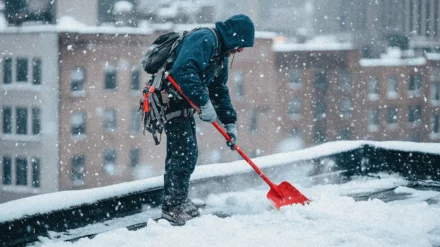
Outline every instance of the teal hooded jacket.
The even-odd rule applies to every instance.
[[[216,36],[211,30],[204,28],[195,31],[186,36],[177,48],[176,56],[172,67],[170,73],[179,85],[185,95],[194,103],[199,107],[204,105],[211,99],[220,120],[223,124],[235,123],[237,118],[236,113],[232,106],[228,88],[226,84],[228,79],[228,59],[226,55],[228,51],[253,46],[255,34],[254,24],[248,16],[240,14],[241,15],[235,15],[223,22],[215,22],[215,28]]]

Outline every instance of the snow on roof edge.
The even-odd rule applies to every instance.
[[[135,193],[139,191],[157,188],[163,186],[163,177],[159,176],[140,180],[102,187],[82,190],[63,191],[29,197],[0,204],[0,222],[10,221],[16,219],[22,218],[28,215],[41,214],[85,204],[91,204],[103,199]],[[371,141],[338,141],[325,143],[317,146],[291,152],[281,153],[260,157],[252,160],[261,168],[283,165],[300,161],[305,161],[337,153],[353,150],[367,144],[377,147],[394,150],[430,153],[440,155],[440,144],[436,143],[421,143],[394,141],[379,142]],[[253,169],[243,160],[227,163],[211,164],[198,167],[192,176],[192,180],[204,179],[224,175],[237,174],[247,172]],[[34,205],[29,208],[28,205]]]

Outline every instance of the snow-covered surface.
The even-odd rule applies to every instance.
[[[29,197],[0,204],[0,222],[12,220],[35,214],[42,214],[61,209],[68,208],[83,204],[91,204],[99,200],[128,194],[163,186],[163,178],[161,176],[109,186],[78,191],[65,191]],[[304,161],[326,156],[333,154],[356,149],[366,144],[387,149],[406,151],[409,152],[414,151],[427,153],[440,154],[440,144],[434,143],[424,143],[402,142],[393,141],[387,142],[359,141],[339,141],[337,142],[331,142],[306,149],[260,157],[253,159],[254,163],[261,168],[279,166],[299,161]],[[253,170],[243,159],[235,162],[206,165],[197,167],[191,178],[193,180],[244,173]],[[31,208],[27,205],[33,205]]]
[[[440,61],[440,53],[426,53],[425,55],[428,60],[435,60]]]
[[[93,246],[98,247],[129,246],[246,246],[386,246],[430,247],[440,245],[440,204],[428,204],[425,200],[440,200],[440,191],[424,191],[407,188],[407,181],[395,175],[383,176],[379,179],[361,177],[347,183],[338,185],[331,184],[313,186],[309,188],[298,188],[312,199],[311,203],[305,206],[297,205],[282,207],[280,211],[275,210],[265,196],[267,189],[259,189],[239,192],[212,195],[206,199],[207,208],[216,208],[233,215],[227,218],[205,215],[190,221],[183,227],[174,227],[164,220],[154,221],[148,219],[148,227],[135,231],[129,231],[123,228],[100,234],[93,239],[83,238],[76,242],[61,242],[44,238],[35,246],[54,247],[70,246],[74,247]],[[348,195],[369,191],[374,191],[395,188],[394,193],[406,193],[406,199],[386,203],[378,199],[363,201],[356,201]]]
[[[386,53],[382,54],[380,58],[374,59],[360,59],[360,65],[364,67],[387,66],[418,66],[425,65],[426,63],[426,58],[424,57],[416,57],[404,58],[403,54],[406,52],[402,51],[398,48],[394,47],[389,47]]]
[[[272,50],[276,52],[302,51],[317,51],[346,50],[350,50],[354,49],[352,43],[348,42],[342,42],[338,41],[336,37],[332,36],[318,36],[313,39],[307,41],[304,43],[295,43],[275,42],[272,47]]]

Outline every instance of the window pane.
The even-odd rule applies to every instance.
[[[40,159],[38,158],[33,158],[32,161],[32,187],[38,188],[39,186],[40,188]]]
[[[325,91],[326,90],[327,78],[325,71],[320,71],[315,73],[315,86],[318,90],[323,91]]]
[[[379,88],[378,81],[375,77],[371,77],[370,79],[369,77],[369,94],[374,94],[372,95],[379,94]]]
[[[132,109],[131,127],[131,132],[136,134],[140,132],[141,121],[141,117],[139,113],[138,114],[138,109],[134,108],[136,109]]]
[[[10,185],[12,182],[12,161],[10,157],[6,157],[4,156],[2,160],[3,168],[3,184],[8,185]]]
[[[17,108],[16,125],[16,133],[19,134],[23,134],[23,135],[27,134],[27,129],[28,113],[27,108]]]
[[[347,71],[342,71],[340,77],[341,87],[342,89],[350,91],[352,86],[351,77],[351,73]]]
[[[409,106],[408,109],[408,121],[412,123],[415,122],[420,122],[421,120],[421,105],[416,105],[418,106]]]
[[[389,107],[388,110],[388,120],[387,118],[388,124],[393,124],[397,123],[398,117],[398,109],[395,107]]]
[[[85,172],[85,156],[83,155],[77,155],[79,156],[74,156],[72,159],[72,166],[71,177],[73,185],[82,185],[84,184]]]
[[[11,84],[12,82],[12,58],[7,57],[9,58],[4,58],[3,69],[3,83],[6,84]]]
[[[440,115],[434,115],[432,119],[432,133],[437,134],[440,132]]]
[[[293,70],[292,72],[291,70],[289,81],[290,85],[294,87],[298,87],[301,83],[301,76],[302,76],[300,71],[298,70]]]
[[[140,86],[140,74],[139,70],[133,70],[132,73],[132,79],[131,90],[133,90],[138,91]]]
[[[398,96],[398,81],[396,77],[390,77],[388,81],[388,97],[394,97]]]
[[[16,185],[27,185],[27,159],[25,158],[16,157]]]
[[[28,80],[28,59],[26,58],[17,58],[16,66],[17,70],[16,73],[17,82],[27,82]]]
[[[11,134],[12,132],[12,111],[11,107],[4,106],[3,111],[3,133],[7,134]]]
[[[104,112],[104,127],[106,131],[115,131],[116,127],[116,110],[112,109],[106,109]]]
[[[112,149],[107,149],[106,151],[105,149],[104,160],[104,168],[107,174],[112,175],[114,175],[116,172],[116,150]]]
[[[86,126],[85,118],[85,114],[82,112],[73,112],[71,115],[71,123],[72,135],[78,135],[85,134]]]
[[[244,94],[244,77],[243,72],[236,72],[234,78],[236,89],[236,96],[243,96]]]
[[[33,108],[32,111],[32,133],[33,135],[37,135],[40,134],[41,126],[41,122],[40,109],[38,108]]]
[[[116,70],[108,70],[110,71],[105,71],[105,89],[115,89],[116,87]]]
[[[75,68],[71,70],[71,90],[72,92],[79,91],[84,91],[85,72],[85,69],[83,68]]]
[[[32,62],[33,84],[38,85],[42,84],[41,83],[41,63],[42,65],[41,59],[35,58],[34,58]]]
[[[138,148],[134,148],[130,150],[130,163],[131,167],[135,167],[139,165],[140,150]]]
[[[293,115],[300,115],[302,113],[301,106],[301,101],[299,99],[295,99],[291,101],[290,101],[288,105],[288,114]]]

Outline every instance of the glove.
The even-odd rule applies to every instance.
[[[237,134],[237,130],[236,125],[235,123],[229,123],[231,124],[227,124],[224,126],[228,135],[230,136],[231,140],[231,142],[227,141],[226,144],[228,146],[232,149],[230,150],[235,150],[235,147],[234,147],[236,143]]]
[[[208,102],[204,105],[200,107],[201,112],[199,116],[201,120],[211,123],[212,123],[216,120],[217,116],[217,114],[210,100],[208,100]]]

